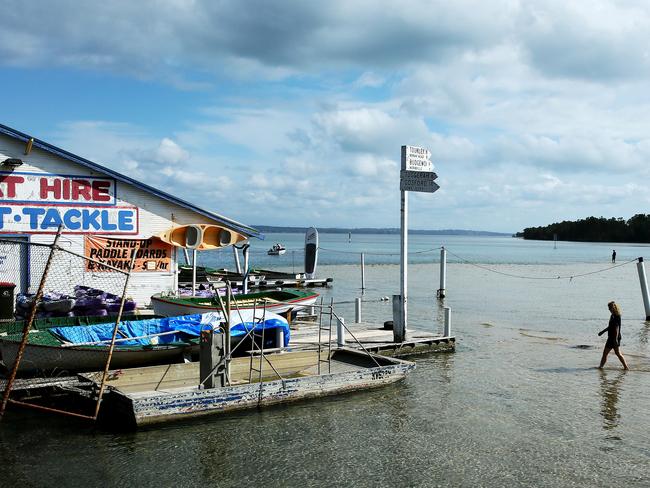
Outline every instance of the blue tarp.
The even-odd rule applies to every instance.
[[[213,313],[180,316],[121,322],[118,330],[117,339],[143,337],[139,339],[121,340],[115,344],[120,345],[149,345],[185,342],[189,339],[199,337],[201,329],[212,328],[216,330],[223,321],[220,314]],[[253,326],[257,330],[282,328],[284,335],[284,347],[289,344],[290,332],[287,320],[276,314],[266,312],[263,324],[261,317],[257,314],[254,323],[252,313],[240,316],[234,312],[231,316],[231,337],[244,336]],[[91,343],[111,340],[115,324],[110,323],[96,325],[65,327],[55,327],[48,329],[54,334],[66,342],[78,344],[83,343]],[[164,335],[154,335],[168,332],[176,332]]]

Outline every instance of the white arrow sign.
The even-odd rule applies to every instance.
[[[437,177],[436,173],[423,171],[412,171],[402,170],[400,173],[400,190],[404,191],[427,192],[432,193],[436,191],[441,187],[434,181]]]
[[[402,170],[415,171],[429,172],[433,171],[433,165],[431,161],[431,152],[424,148],[412,146],[402,146]]]

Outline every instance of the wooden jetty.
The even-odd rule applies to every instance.
[[[366,322],[346,324],[332,312],[332,320],[323,321],[323,314],[312,316],[300,315],[291,325],[291,341],[289,347],[260,351],[248,351],[249,356],[229,358],[229,373],[206,387],[204,371],[215,371],[220,363],[190,362],[110,371],[101,405],[99,420],[111,428],[130,429],[145,425],[309,399],[383,386],[403,379],[416,364],[400,359],[426,353],[455,351],[455,338],[425,331],[409,329],[403,342],[394,342],[393,331],[379,324]],[[72,412],[96,398],[102,373],[83,373],[76,376],[54,379],[43,379],[38,382],[19,380],[14,389],[18,402],[28,398],[47,406],[60,397],[66,397]]]
[[[392,329],[386,329],[383,325],[369,322],[346,324],[347,327],[368,352],[386,356],[402,358],[435,352],[450,352],[455,351],[455,337],[436,334],[431,332],[412,329],[408,331],[404,342],[395,342]],[[291,346],[296,347],[319,343],[319,327],[315,320],[315,316],[300,316],[291,323]],[[346,346],[361,349],[347,333],[345,341]],[[332,340],[336,342],[338,338],[334,334]],[[329,339],[321,335],[321,341]]]

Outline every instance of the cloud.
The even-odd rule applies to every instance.
[[[533,224],[603,213],[626,217],[644,210],[649,201],[639,183],[650,177],[650,128],[647,90],[650,5],[630,0],[581,2],[497,0],[414,1],[247,2],[172,1],[46,2],[4,0],[0,42],[0,66],[9,84],[16,72],[28,78],[32,68],[53,68],[74,78],[80,71],[114,74],[125,85],[124,104],[129,104],[128,82],[143,79],[153,88],[137,117],[101,104],[80,108],[71,96],[69,113],[50,117],[58,123],[52,142],[234,218],[252,223],[343,225],[395,226],[399,221],[399,149],[404,143],[430,148],[441,188],[436,194],[412,195],[414,227],[463,227],[513,231]],[[53,98],[59,95],[56,82],[44,87]],[[155,92],[163,84],[171,102]],[[198,90],[189,96],[174,98],[182,90]],[[21,93],[18,80],[7,93]],[[101,75],[92,89],[103,90]],[[172,115],[160,117],[162,105]],[[25,113],[31,113],[25,93]]]
[[[438,61],[460,50],[499,40],[501,30],[509,24],[509,14],[515,5],[512,1],[447,3],[440,0],[432,2],[407,1],[398,5],[388,1],[277,2],[251,1],[243,9],[238,1],[157,2],[152,0],[137,2],[78,3],[64,0],[54,3],[7,1],[4,6],[5,28],[0,35],[0,59],[6,64],[17,66],[66,66],[84,69],[103,69],[145,77],[160,73],[172,73],[182,66],[194,66],[204,71],[214,71],[216,66],[239,69],[233,75],[266,76],[271,79],[290,75],[298,71],[312,72],[326,65],[334,68],[352,66],[362,63],[378,67],[397,66],[405,63]],[[482,22],[490,17],[491,23]]]

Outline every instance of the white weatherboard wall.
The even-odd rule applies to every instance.
[[[137,234],[107,235],[109,237],[130,239],[149,238],[167,230],[175,224],[213,224],[218,223],[202,215],[123,182],[115,180],[116,190],[115,206],[138,207],[138,223]],[[23,159],[23,164],[14,170],[19,173],[41,173],[112,179],[108,176],[91,170],[83,166],[36,148],[28,155],[24,155],[25,144],[5,135],[0,134],[0,162],[10,157]],[[173,249],[170,272],[137,272],[132,274],[128,294],[135,299],[139,306],[148,305],[152,294],[176,289],[177,281],[176,266],[179,253]],[[3,212],[3,227],[0,231],[0,236],[22,232],[29,233],[31,242],[51,243],[54,238],[53,234],[35,233],[15,222],[14,218],[8,218]],[[61,246],[67,248],[80,254],[84,254],[84,234],[63,233],[60,242]],[[34,291],[39,277],[31,277],[30,291]],[[23,205],[36,206],[40,203],[11,203],[14,209]],[[0,190],[7,191],[7,186],[0,181]],[[0,202],[0,208],[10,206],[5,202]],[[92,232],[93,235],[104,235],[99,232]],[[42,202],[44,208],[48,205]]]

